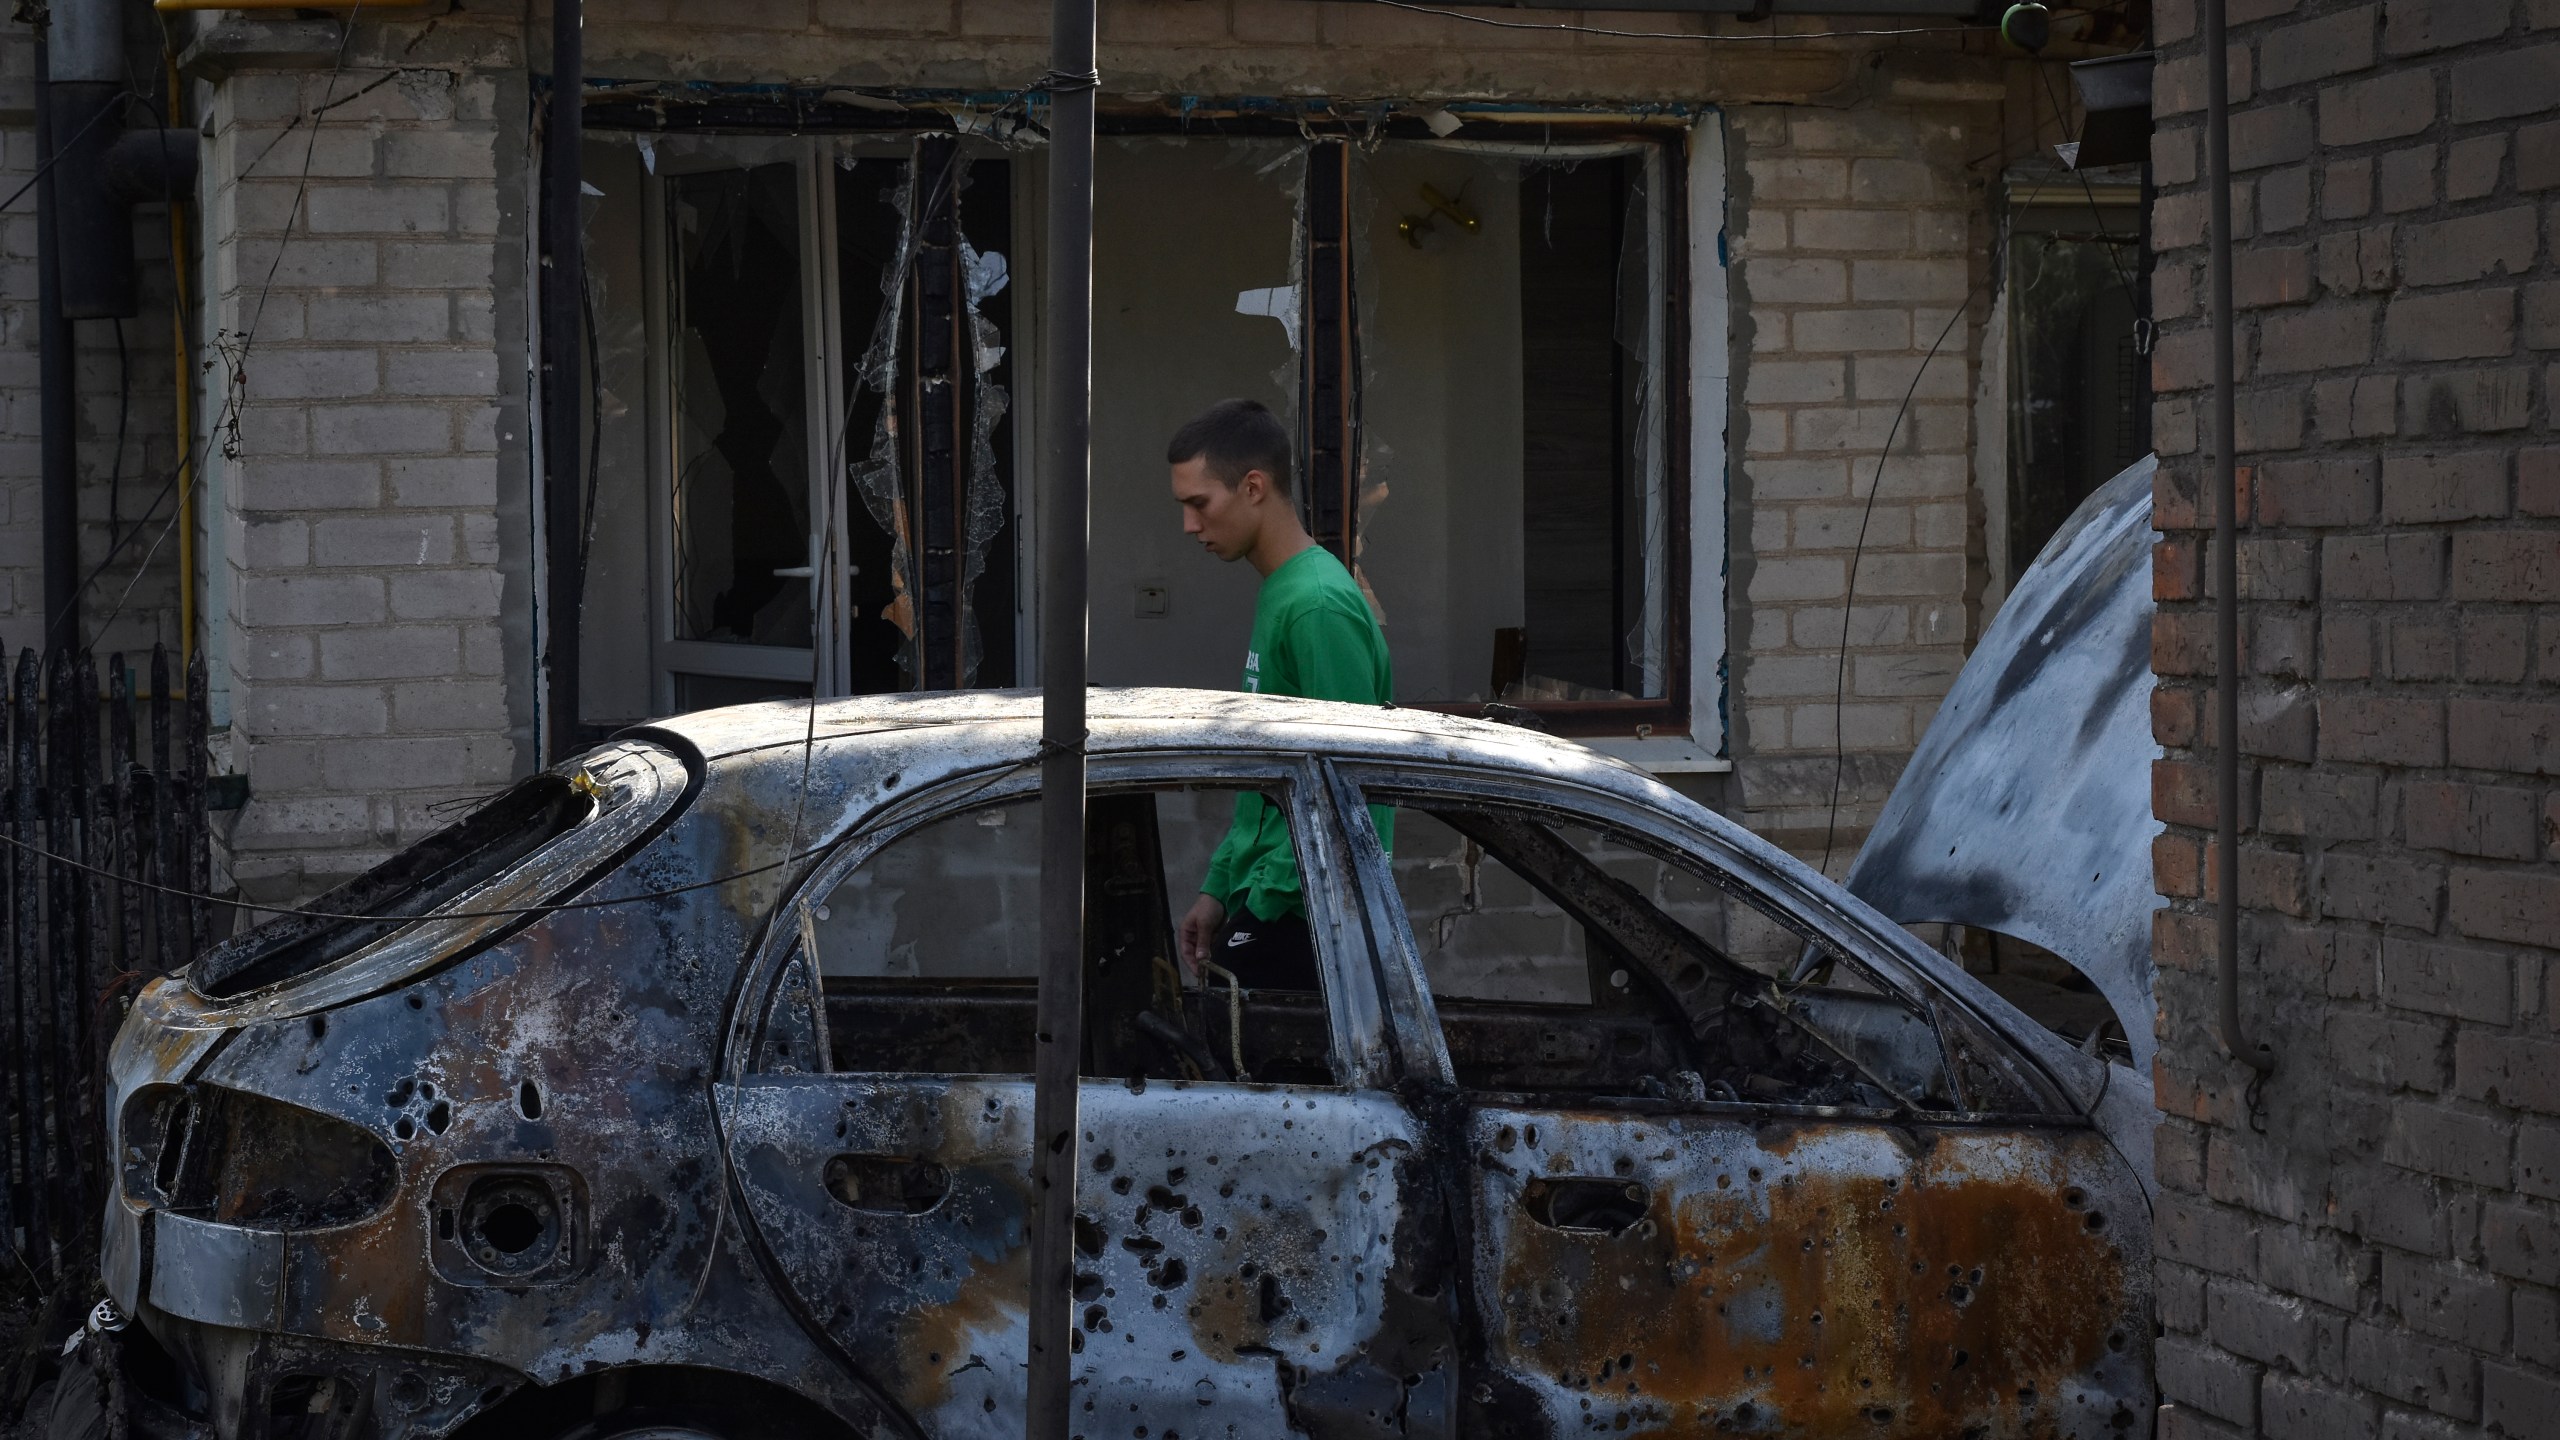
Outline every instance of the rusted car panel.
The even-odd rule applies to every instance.
[[[1470,1117],[1480,1224],[1477,1293],[1495,1364],[1516,1380],[1519,1408],[1501,1434],[1550,1435],[1588,1429],[1661,1436],[1712,1433],[2116,1436],[2147,1422],[2148,1274],[2144,1252],[2121,1241],[2148,1224],[2138,1189],[2096,1133],[2012,1127],[1559,1112],[1489,1107]]]
[[[1846,878],[1849,890],[1897,921],[1963,923],[2027,940],[2070,961],[2105,996],[2125,1031],[2134,1071],[2148,1074],[2155,1045],[2151,924],[2160,902],[2152,877],[2152,762],[2160,756],[2151,720],[2151,516],[2156,458],[2147,457],[2114,477],[2085,500],[2020,578],[1945,698]]]
[[[1314,1010],[1252,1012],[1331,1034],[1329,1083],[1095,1077],[1083,1091],[1077,1392],[1084,1433],[1336,1437],[1693,1429],[1818,1430],[1841,1416],[1915,1435],[1952,1416],[1999,1434],[2125,1433],[2148,1423],[2147,1265],[2134,1166],[2142,1097],[1807,869],[1634,771],[1543,735],[1404,712],[1183,692],[1096,692],[1091,701],[1097,786],[1208,779],[1289,791],[1326,983]],[[526,1419],[558,1396],[604,1410],[623,1376],[725,1377],[744,1408],[805,1405],[811,1436],[1019,1434],[1030,1091],[1020,1076],[863,1073],[859,1055],[831,1053],[823,987],[795,957],[793,908],[890,827],[1027,788],[1038,743],[1036,696],[974,695],[735,710],[670,722],[581,767],[608,798],[534,859],[436,902],[447,910],[650,896],[505,920],[427,919],[246,994],[205,995],[183,973],[150,988],[119,1038],[112,1070],[122,1184],[108,1214],[110,1291],[177,1360],[189,1409],[222,1436],[371,1437],[558,1433]],[[1463,776],[1649,831],[1779,898],[1927,1018],[1834,1026],[1884,1074],[2029,1111],[1995,1116],[1709,1103],[1548,1106],[1456,1094],[1420,973],[1372,874],[1385,860],[1345,776]],[[1583,1180],[1642,1190],[1641,1217],[1617,1228]],[[1869,1293],[1894,1276],[1892,1313],[1852,1315],[1826,1296]],[[1778,1305],[1776,1328],[1726,1309],[1741,1291]],[[1952,1346],[1982,1380],[1934,1375]],[[1981,1298],[1947,1302],[1949,1263]],[[326,1424],[271,1418],[309,1399]]]

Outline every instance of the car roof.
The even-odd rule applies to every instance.
[[[1571,741],[1518,726],[1392,705],[1374,706],[1199,689],[1097,687],[1086,692],[1090,749],[1102,752],[1182,746],[1209,749],[1239,748],[1389,759],[1454,761],[1555,775],[1561,772],[1652,785],[1642,771]],[[777,700],[696,712],[651,722],[644,730],[678,737],[709,760],[746,760],[760,750],[784,760],[811,738],[829,745],[895,736],[913,741],[920,731],[982,729],[990,745],[1018,746],[1025,730],[1042,719],[1041,691],[1017,689],[877,695],[822,701],[813,715],[805,701]]]

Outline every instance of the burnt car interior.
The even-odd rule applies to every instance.
[[[761,1068],[867,1073],[1025,1075],[1032,1069],[1037,975],[1038,801],[1018,798],[942,815],[890,839],[800,915],[784,917],[800,934],[762,1042]],[[1189,905],[1239,792],[1229,788],[1097,790],[1088,811],[1085,1074],[1140,1080],[1252,1080],[1266,1083],[1329,1085],[1337,1080],[1328,1006],[1321,989],[1246,988],[1218,969],[1187,982],[1176,959],[1174,916]],[[814,991],[806,957],[818,956]]]
[[[1604,1102],[1741,1103],[1951,1112],[1963,1106],[1932,1019],[1848,959],[1766,909],[1738,883],[1627,837],[1526,807],[1462,804],[1425,797],[1396,798],[1393,869],[1458,1085],[1471,1092]],[[1846,983],[1819,987],[1784,983],[1779,958],[1807,945],[1820,947]]]

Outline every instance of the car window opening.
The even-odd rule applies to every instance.
[[[1717,880],[1618,834],[1521,809],[1407,801],[1396,809],[1393,869],[1458,1084],[1464,1091],[1626,1100],[1946,1111],[1963,1109],[1934,1020],[1861,967],[1765,908],[1737,883]],[[1822,946],[1836,983],[1795,985],[1785,978],[1807,943]]]
[[[1026,1076],[1031,1070],[1039,956],[1039,801],[1034,797],[995,802],[938,817],[892,839],[785,921],[798,937],[775,990],[757,1057],[760,1070]],[[1288,830],[1284,794],[1217,788],[1100,791],[1088,803],[1084,1074],[1124,1080],[1249,1080],[1274,1084],[1333,1085],[1337,1077],[1330,1013],[1312,949],[1297,967],[1251,973],[1238,961],[1186,974],[1176,947],[1176,931],[1240,805],[1267,806],[1275,826]]]
[[[309,903],[312,916],[288,915],[211,948],[190,967],[193,987],[210,998],[228,999],[311,972],[361,950],[501,873],[594,815],[598,802],[592,784],[583,785],[562,767],[521,781],[458,821]],[[358,920],[328,918],[350,914],[381,918]]]

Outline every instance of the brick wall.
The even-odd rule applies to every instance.
[[[1980,331],[1990,281],[1987,185],[2008,157],[2038,149],[2030,107],[2011,102],[2014,67],[1985,42],[1823,42],[1770,48],[1502,29],[1367,5],[1284,0],[1121,0],[1104,8],[1101,65],[1114,93],[1504,99],[1714,105],[1728,114],[1733,415],[1728,436],[1731,782],[1683,785],[1800,853],[1819,853],[1831,815],[1833,691],[1856,532],[1886,432],[1922,358],[1944,332],[1905,417],[1857,566],[1842,722],[1846,745],[1833,869],[1844,868],[1973,639],[1966,597],[1980,593],[1978,518],[1968,492]],[[891,5],[772,0],[723,13],[717,34],[679,10],[600,0],[590,9],[590,74],[623,78],[790,78],[1004,90],[1046,66],[1047,10],[1039,0],[921,0]],[[1519,17],[1648,32],[1767,33],[1770,23],[1702,15],[1533,12]],[[799,68],[773,68],[784,43]],[[1778,28],[1837,28],[1809,17]],[[1711,745],[1718,716],[1698,719]]]
[[[167,207],[138,206],[135,220],[142,303],[140,315],[123,321],[120,359],[116,321],[74,321],[81,575],[95,578],[83,596],[81,633],[64,638],[105,655],[123,650],[139,681],[147,684],[147,653],[155,640],[179,648],[177,490],[170,482],[177,459]],[[32,191],[0,218],[0,646],[13,666],[20,648],[44,644],[36,197]],[[0,31],[0,196],[25,185],[39,166],[33,124],[33,32],[12,25]]]
[[[1731,208],[1739,387],[1732,435],[1733,745],[1737,808],[1757,829],[1818,860],[1832,824],[1835,773],[1840,805],[1831,868],[1842,871],[1962,662],[1969,641],[1966,605],[1977,324],[1963,311],[1988,280],[1980,237],[1988,222],[1984,179],[1966,165],[1997,142],[1997,108],[1978,105],[1825,110],[1751,106],[1734,116],[1741,160]]]
[[[339,76],[334,22],[199,20],[198,72],[215,133],[206,183],[210,331],[258,329],[245,366],[238,453],[210,476],[219,533],[206,582],[235,767],[251,773],[253,800],[233,836],[239,877],[264,894],[306,893],[432,823],[435,804],[494,784],[534,763],[530,471],[519,393],[525,366],[526,73],[518,8],[467,6],[435,17],[359,24]],[[1932,340],[1947,332],[1902,427],[1858,569],[1844,717],[1849,758],[1834,862],[1844,864],[1970,641],[1966,620],[1969,414],[1986,280],[1982,184],[2021,131],[2003,62],[1981,41],[1722,46],[1503,30],[1362,5],[1285,0],[1120,0],[1106,9],[1103,61],[1113,92],[1717,104],[1732,120],[1731,722],[1739,782],[1697,788],[1789,845],[1819,849],[1832,770],[1829,699],[1856,525],[1893,410]],[[587,28],[590,76],[1010,89],[1046,67],[1046,6],[1029,0],[765,1],[718,11],[593,0]],[[1733,18],[1653,14],[1582,18],[1645,30],[1735,30]],[[307,191],[295,205],[312,107],[364,91],[320,116]]]
[[[2560,365],[2560,5],[2548,0],[2238,0],[2232,5],[2240,452],[2249,471],[2242,550],[2244,1011],[2280,1059],[2261,1091],[2212,1042],[2210,614],[2197,448],[2209,370],[2202,319],[2201,56],[2190,0],[2160,7],[2157,251],[2159,499],[2157,697],[2158,884],[2174,903],[2158,924],[2161,1365],[2166,1435],[2560,1435],[2560,901],[2560,793],[2560,450],[2551,433]]]
[[[220,374],[238,400],[215,435],[220,522],[216,655],[228,666],[229,764],[249,774],[253,799],[229,837],[231,874],[253,896],[307,895],[452,818],[454,806],[528,769],[527,529],[524,516],[521,304],[500,297],[522,281],[521,179],[501,172],[522,145],[523,90],[502,37],[461,33],[440,54],[367,65],[369,42],[349,64],[232,71],[213,86],[206,186],[210,327],[222,337]],[[358,33],[397,52],[405,35]]]

